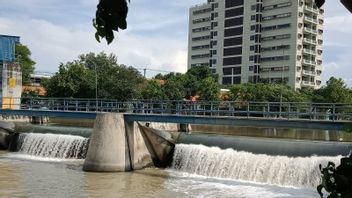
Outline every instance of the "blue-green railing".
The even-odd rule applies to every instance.
[[[69,111],[88,112],[114,112],[127,113],[150,114],[163,114],[186,115],[209,116],[226,116],[251,117],[278,119],[301,119],[334,121],[338,120],[347,121],[352,121],[352,104],[316,103],[274,102],[254,102],[232,101],[190,101],[186,100],[178,101],[163,101],[141,100],[136,100],[123,102],[115,100],[105,99],[97,99],[57,98],[23,98],[11,100],[11,104],[7,104],[3,101],[2,108],[9,108],[27,110]]]

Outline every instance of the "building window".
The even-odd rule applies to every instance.
[[[223,68],[223,74],[226,75],[232,75],[232,68]]]
[[[223,77],[222,82],[222,84],[227,85],[228,84],[232,84],[232,77]]]
[[[289,34],[282,34],[284,35],[279,35],[266,37],[262,37],[262,39],[260,40],[265,41],[277,40],[290,38],[292,36]]]
[[[225,27],[237,26],[242,25],[243,25],[243,17],[237,17],[239,18],[226,19],[225,22]]]
[[[276,19],[282,18],[286,18],[291,16],[291,13],[284,13],[282,14],[274,15],[262,17],[263,22],[264,21]]]
[[[238,6],[240,6],[244,4],[244,0],[239,0],[233,1],[235,0],[226,0],[225,3],[225,7],[228,8]]]
[[[242,53],[242,47],[235,47],[231,48],[225,48],[224,51],[224,56],[228,56],[241,55]]]
[[[233,70],[233,74],[235,75],[237,75],[241,74],[241,67],[234,67]]]
[[[193,59],[197,59],[206,58],[210,57],[210,54],[200,54],[198,55],[194,55],[190,57]]]
[[[241,35],[243,34],[243,27],[239,27],[235,28],[225,29],[224,34],[225,37],[227,37]]]
[[[236,37],[234,38],[224,39],[224,45],[225,47],[238,45],[242,45],[243,41],[242,37]]]
[[[193,11],[193,15],[195,15],[209,12],[211,11],[211,8],[208,8],[204,9]]]
[[[239,76],[237,77],[233,77],[233,84],[241,84],[241,77]]]
[[[242,63],[242,57],[232,57],[230,58],[224,58],[223,60],[223,64],[224,66],[231,65],[238,65]]]
[[[244,11],[243,7],[238,7],[240,8],[235,8],[230,10],[226,10],[225,13],[225,18],[227,18],[239,16],[243,15]]]

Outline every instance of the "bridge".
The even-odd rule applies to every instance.
[[[41,117],[59,117],[85,119],[95,119],[97,112],[110,112],[125,113],[125,121],[165,122],[172,123],[195,124],[226,125],[265,127],[307,128],[312,129],[335,130],[344,130],[352,128],[352,104],[314,103],[266,102],[210,101],[163,101],[137,100],[122,102],[114,100],[100,99],[99,100],[91,99],[57,98],[21,98],[13,101],[20,101],[17,103],[3,103],[0,111],[0,115],[7,116],[17,115]]]

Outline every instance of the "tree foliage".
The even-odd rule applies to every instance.
[[[209,76],[201,80],[200,85],[199,89],[198,87],[200,99],[210,101],[215,101],[219,100],[220,91],[220,87],[218,83],[211,77]]]
[[[314,97],[313,98],[313,102],[332,103],[352,103],[352,93],[351,89],[349,89],[345,83],[341,78],[337,79],[333,77],[332,77],[327,81],[326,85],[319,89],[315,91]]]
[[[64,64],[61,64],[57,73],[49,80],[45,84],[47,91],[47,96],[56,97],[68,97],[91,98],[95,98],[96,85],[97,86],[98,98],[108,98],[123,101],[134,99],[139,97],[142,86],[144,82],[144,78],[137,70],[132,67],[128,67],[124,65],[118,65],[116,56],[112,54],[108,55],[103,52],[99,54],[90,53],[88,54],[80,55],[78,60]],[[97,83],[94,81],[97,76]]]
[[[16,44],[15,50],[16,54],[16,61],[20,63],[22,74],[22,84],[26,85],[31,83],[31,80],[30,75],[34,72],[35,66],[34,68],[35,63],[31,58],[31,52],[27,46],[20,44]]]
[[[278,84],[264,84],[261,83],[257,84],[244,84],[234,85],[230,86],[229,100],[238,101],[253,101],[274,102],[307,102],[307,97],[304,95],[287,86]]]
[[[328,167],[322,168],[322,165],[319,165],[320,171],[321,171],[322,183],[317,188],[317,190],[320,195],[320,197],[324,197],[323,196],[322,190],[324,189],[329,193],[328,198],[348,198],[352,197],[352,155],[351,153],[349,157],[344,157],[339,161],[341,161],[340,165],[336,167],[336,166],[333,162],[329,162],[327,166]]]
[[[147,86],[143,89],[141,94],[143,99],[158,100],[164,100],[166,97],[163,90],[162,85],[162,81],[157,79],[154,79],[147,82]]]
[[[50,79],[44,80],[43,84],[46,89],[47,93],[46,93],[48,97],[63,97],[86,98],[95,98],[94,85],[94,73],[83,65],[76,61],[73,62],[69,62],[65,64],[61,64],[59,67],[59,71]]]
[[[192,67],[186,74],[174,73],[172,72],[165,75],[160,74],[156,75],[154,79],[159,81],[164,82],[159,88],[162,93],[162,97],[158,98],[163,98],[167,100],[181,100],[185,98],[189,98],[192,96],[199,96],[199,100],[219,100],[219,93],[220,89],[217,80],[217,76],[213,75],[208,67],[202,66],[197,67]],[[146,89],[142,95],[146,99],[152,99],[156,97],[146,94],[148,93],[157,93],[154,91],[156,89],[154,81],[150,81]]]

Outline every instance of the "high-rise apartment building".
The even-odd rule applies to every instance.
[[[260,82],[269,83],[285,83],[294,88],[308,87],[317,88],[321,87],[323,30],[323,18],[324,10],[316,7],[313,0],[208,0],[207,4],[199,5],[190,8],[189,33],[188,67],[205,65],[210,67],[214,73],[218,73],[220,84],[256,83]]]

